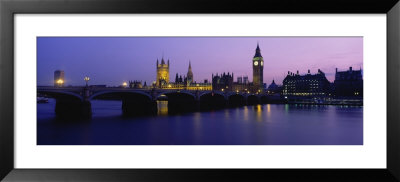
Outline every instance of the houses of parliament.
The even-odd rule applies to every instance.
[[[247,76],[243,77],[238,77],[236,82],[233,81],[234,77],[234,73],[212,74],[211,84],[206,78],[202,83],[198,83],[194,81],[194,76],[191,65],[191,63],[189,60],[188,70],[185,75],[180,75],[176,73],[174,82],[171,82],[169,68],[171,67],[169,58],[166,63],[163,57],[161,60],[161,64],[157,58],[156,65],[156,80],[152,86],[153,88],[168,89],[174,89],[197,90],[206,90],[229,91],[243,92],[254,93],[260,93],[264,91],[263,82],[263,72],[264,62],[259,45],[257,44],[254,57],[251,62],[253,70],[253,81],[254,82],[250,83]]]

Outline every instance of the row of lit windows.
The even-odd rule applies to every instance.
[[[295,83],[301,81],[302,82],[306,81],[307,82],[319,82],[319,80],[297,80],[293,81],[285,81],[288,83]]]
[[[293,86],[298,85],[298,83],[292,84],[294,83],[288,83],[290,84],[285,84],[283,85]],[[313,84],[307,84],[310,85],[318,85],[320,84],[316,84],[312,83]],[[303,84],[302,83],[302,85],[303,85]]]
[[[283,95],[289,95],[302,96],[317,95],[325,95],[325,93],[288,93],[284,92]]]

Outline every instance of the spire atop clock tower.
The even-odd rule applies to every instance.
[[[262,57],[260,47],[259,49],[259,44],[257,41],[257,46],[255,56],[254,54],[254,58],[257,57]]]

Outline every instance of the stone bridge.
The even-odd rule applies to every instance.
[[[234,107],[246,105],[251,105],[260,103],[264,103],[268,100],[265,94],[253,94],[237,92],[207,91],[189,90],[167,89],[138,89],[114,87],[43,87],[37,86],[37,93],[51,97],[56,98],[56,107],[55,109],[57,117],[62,117],[79,116],[85,118],[91,118],[91,100],[99,99],[118,100],[122,100],[122,110],[124,115],[149,115],[157,113],[157,100],[168,100],[168,113],[190,112],[189,111],[201,110],[220,109],[226,107]]]

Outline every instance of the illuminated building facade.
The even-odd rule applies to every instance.
[[[170,89],[189,90],[197,90],[201,91],[208,90],[212,90],[212,85],[206,81],[203,83],[198,83],[194,81],[194,75],[192,71],[191,63],[189,61],[189,65],[188,69],[187,74],[182,76],[177,73],[176,74],[175,78],[175,82],[169,82],[169,75],[168,78],[168,82],[160,81],[161,84],[158,84],[157,88],[166,89]],[[168,60],[168,69],[169,67],[169,62]]]
[[[282,94],[285,96],[301,96],[316,97],[316,96],[320,97],[329,95],[330,88],[330,84],[325,75],[320,69],[318,69],[318,73],[313,75],[310,73],[310,69],[306,75],[299,75],[299,74],[298,70],[296,74],[289,72],[283,81],[283,89]]]
[[[165,62],[163,58],[162,57],[161,64],[159,64],[158,58],[157,61],[157,70],[156,87],[162,88],[161,87],[167,86],[170,80],[169,79],[169,60],[167,61],[167,65]]]
[[[251,85],[250,84],[246,84],[242,83],[240,84],[236,82],[234,82],[232,86],[232,91],[241,92],[250,92]]]
[[[337,68],[336,69],[334,85],[334,95],[337,96],[363,96],[363,81],[361,67],[360,70],[353,70],[351,66],[348,71],[343,71],[339,72]]]
[[[64,75],[65,77],[64,71],[60,70],[56,70],[54,73],[54,87],[63,87],[65,82],[65,80]]]

